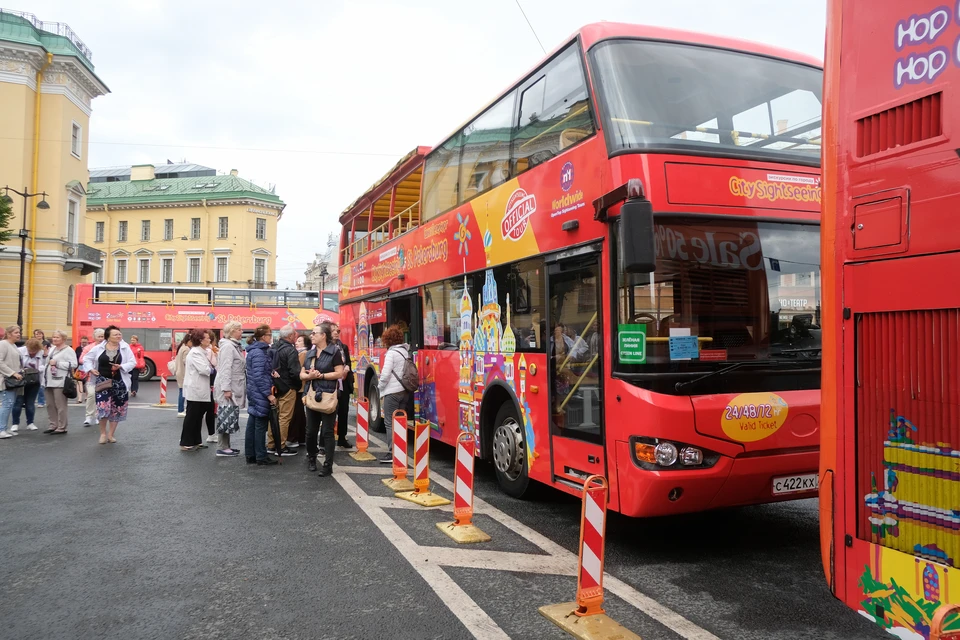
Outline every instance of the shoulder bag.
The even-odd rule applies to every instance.
[[[313,411],[325,414],[331,414],[336,412],[338,405],[338,398],[337,391],[327,392],[315,389],[315,380],[310,383],[308,391],[304,396],[304,403],[307,408]],[[317,358],[313,357],[310,368],[314,369]]]
[[[75,399],[77,396],[77,389],[76,382],[71,374],[64,377],[64,382],[62,390],[64,397],[68,399]]]

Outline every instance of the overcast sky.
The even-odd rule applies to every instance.
[[[293,287],[316,252],[324,251],[329,231],[339,232],[338,214],[407,152],[418,145],[435,145],[545,56],[515,0],[317,0],[310,2],[139,0],[32,0],[19,5],[0,0],[4,8],[32,11],[42,20],[68,23],[92,51],[96,72],[113,93],[95,100],[90,135],[90,167],[187,160],[226,172],[232,169],[261,185],[276,184],[276,192],[287,204],[279,230],[277,279],[281,287]],[[583,24],[602,20],[641,23],[740,37],[800,51],[822,59],[826,0],[519,0],[543,47],[550,52]]]

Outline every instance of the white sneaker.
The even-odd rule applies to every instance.
[[[9,432],[15,434],[17,433],[19,429],[19,424],[15,424],[10,427]]]
[[[179,412],[177,415],[177,417],[185,417],[186,415],[186,413],[184,412]]]
[[[0,439],[5,439],[12,438],[13,434],[10,433],[6,430],[0,430]]]
[[[206,440],[207,443],[214,443],[218,442],[218,437],[215,435],[209,435]]]
[[[27,425],[27,429],[31,431],[39,430],[38,429],[38,428],[34,423],[30,423]]]

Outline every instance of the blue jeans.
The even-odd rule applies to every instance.
[[[12,424],[19,425],[21,412],[25,407],[27,423],[30,424],[34,423],[36,403],[39,392],[43,389],[40,385],[30,385],[23,387],[23,395],[17,395],[12,409]]]
[[[185,401],[182,387],[178,391],[178,413],[185,413]]]
[[[267,460],[267,456],[266,437],[269,417],[263,417],[248,415],[248,420],[246,424],[245,437],[245,456],[248,458],[255,458],[259,461],[263,461]]]
[[[45,405],[45,391],[43,386],[41,385],[37,399],[37,403],[40,405]]]
[[[0,392],[0,431],[5,431],[17,396],[15,390],[4,390]]]

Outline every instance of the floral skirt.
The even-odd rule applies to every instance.
[[[231,402],[228,404],[222,404],[218,406],[216,418],[216,429],[217,433],[226,434],[230,434],[238,432],[240,427],[239,420],[240,408]]]
[[[112,384],[111,388],[96,392],[96,398],[97,414],[98,420],[102,420],[106,419],[110,422],[120,422],[125,421],[127,412],[128,394],[126,386],[122,380],[112,380]],[[108,380],[101,376],[95,380],[95,385]]]

